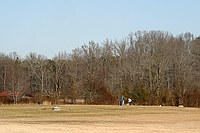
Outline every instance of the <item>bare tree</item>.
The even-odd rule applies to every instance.
[[[6,90],[6,86],[7,74],[7,64],[6,66],[7,63],[6,62],[8,61],[8,57],[5,55],[0,53],[0,91],[5,91]]]
[[[30,75],[32,86],[34,89],[34,91],[38,91],[42,93],[44,92],[44,85],[45,77],[47,66],[46,57],[42,56],[43,55],[38,55],[34,53],[30,53],[26,58],[28,68],[30,69],[31,73]]]
[[[8,65],[7,78],[7,89],[11,92],[12,96],[12,97],[14,104],[17,104],[18,101],[22,95],[23,95],[27,88],[28,84],[26,72],[23,67],[22,64],[22,63],[18,55],[16,55],[18,54],[14,52],[10,54],[10,60]]]
[[[66,84],[64,78],[65,80],[66,63],[66,57],[67,57],[66,53],[60,53],[56,56],[55,56],[53,60],[48,60],[46,72],[46,78],[45,80],[46,84],[46,88],[44,90],[44,95],[49,96],[55,99],[56,104],[57,103],[57,99],[60,98],[63,93],[65,85]]]

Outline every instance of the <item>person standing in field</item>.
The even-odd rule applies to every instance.
[[[124,105],[124,99],[125,101],[124,96],[122,96],[119,101],[119,105],[122,106]]]
[[[131,105],[132,101],[132,100],[129,96],[128,101],[128,105]]]

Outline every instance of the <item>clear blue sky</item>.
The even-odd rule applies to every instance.
[[[190,32],[197,36],[200,35],[200,0],[0,0],[0,52],[7,54],[14,51],[23,57],[31,52],[44,55],[50,58],[52,57],[60,51],[65,51],[69,53],[74,49],[87,43],[91,40],[101,43],[107,38],[112,40],[117,39],[119,40],[125,37],[131,32],[135,32],[139,30],[157,30],[168,31],[175,35],[186,32]]]

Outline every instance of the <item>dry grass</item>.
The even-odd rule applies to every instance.
[[[136,132],[141,133],[151,132],[160,133],[167,133],[171,132],[176,133],[200,133],[200,108],[189,108],[167,107],[143,106],[128,106],[124,107],[114,106],[79,105],[72,105],[60,106],[62,111],[53,111],[50,109],[54,106],[30,105],[11,105],[9,106],[0,106],[0,133],[7,133],[67,133],[71,132],[80,133],[118,133]]]

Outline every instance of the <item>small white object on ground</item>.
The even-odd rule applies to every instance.
[[[61,109],[62,108],[56,106],[51,109],[54,111],[60,111]]]

